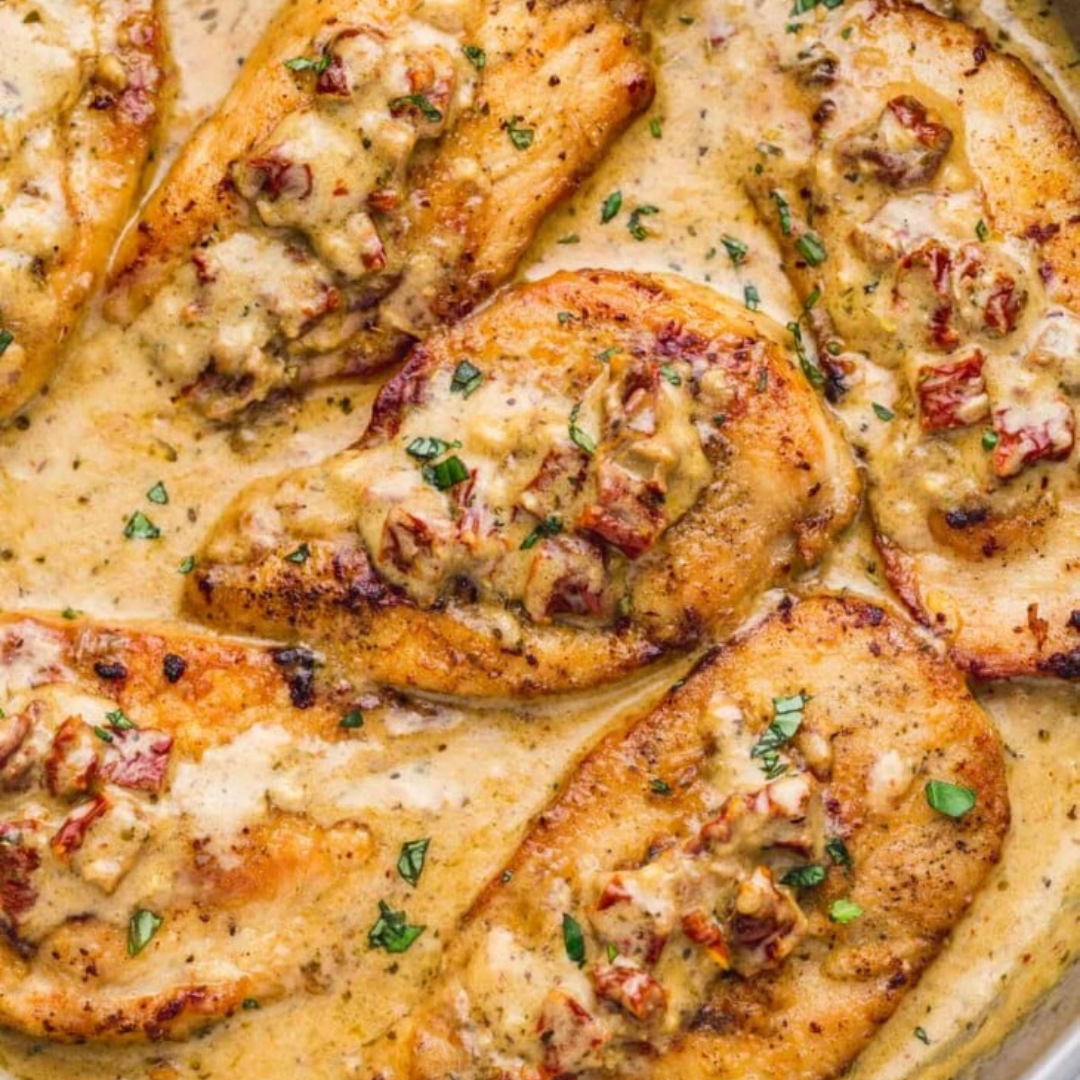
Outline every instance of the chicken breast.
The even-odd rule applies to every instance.
[[[545,214],[595,167],[618,134],[650,102],[654,85],[637,26],[637,6],[614,0],[498,0],[445,0],[420,6],[389,0],[306,0],[284,6],[218,112],[190,141],[120,254],[107,307],[183,396],[208,415],[221,420],[280,391],[335,376],[359,374],[401,358],[411,343],[438,324],[459,318],[509,276]]]
[[[732,627],[762,590],[800,566],[810,565],[853,515],[859,499],[855,471],[845,446],[766,324],[705,288],[676,279],[595,271],[564,274],[506,293],[482,313],[428,340],[378,395],[369,428],[356,446],[321,464],[255,484],[225,514],[200,552],[187,595],[191,613],[226,628],[319,640],[349,654],[376,680],[395,685],[468,695],[530,695],[588,687],[621,676],[673,649],[687,649]]]
[[[815,1080],[840,1074],[915,983],[998,859],[1009,816],[1001,743],[959,675],[898,620],[866,602],[823,597],[788,605],[711,657],[652,714],[596,750],[580,767],[499,877],[488,886],[445,955],[440,981],[405,1030],[370,1047],[362,1075],[380,1080],[525,1080],[616,1077]]]
[[[787,58],[789,90],[812,133],[805,145],[769,159],[754,184],[759,206],[782,242],[789,270],[807,299],[828,387],[868,462],[871,502],[887,576],[917,618],[945,637],[961,665],[983,678],[1022,675],[1080,677],[1080,455],[1074,440],[1080,369],[1080,142],[1054,99],[1019,61],[998,52],[972,29],[916,8],[865,4],[831,13],[800,38],[798,55]]]
[[[0,626],[0,937],[0,1022],[37,1037],[63,1041],[179,1038],[231,1013],[295,993],[326,991],[347,961],[339,943],[370,930],[371,912],[349,901],[361,876],[372,877],[381,831],[343,797],[377,762],[377,754],[362,745],[359,715],[346,699],[315,691],[314,657],[303,652],[233,644],[178,633],[8,618]]]
[[[164,54],[156,0],[11,0],[0,7],[0,29],[7,59],[0,89],[0,407],[0,421],[15,414],[49,379],[85,302],[103,273],[111,250],[136,200],[159,113]]]

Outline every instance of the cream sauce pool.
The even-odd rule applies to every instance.
[[[175,618],[183,577],[178,570],[236,491],[258,476],[316,461],[349,444],[364,428],[375,384],[329,386],[269,421],[228,431],[211,430],[175,409],[142,358],[123,349],[121,336],[90,313],[50,388],[0,440],[0,601],[4,609],[81,612],[103,619]],[[431,928],[423,944],[393,964],[362,940],[343,944],[355,958],[350,982],[242,1015],[187,1043],[115,1047],[51,1046],[0,1032],[0,1066],[11,1076],[48,1080],[259,1076],[263,1080],[361,1075],[364,1047],[418,1002],[438,963],[440,945],[486,878],[499,869],[569,767],[599,736],[651,702],[680,672],[669,669],[615,692],[530,710],[412,712],[405,706],[385,723],[382,769],[397,770],[404,796],[370,798],[370,812],[390,835],[432,837],[432,857],[408,914]],[[773,0],[678,0],[655,5],[646,19],[656,44],[660,75],[657,99],[577,196],[547,223],[523,264],[522,275],[534,279],[560,267],[598,266],[675,270],[742,300],[748,285],[757,290],[763,310],[783,323],[796,315],[794,295],[779,270],[779,257],[727,164],[725,143],[748,135],[768,142],[771,126],[785,122],[766,64],[770,32],[784,23]],[[857,1080],[945,1080],[992,1050],[1059,978],[1080,949],[1080,690],[1021,682],[978,691],[1005,737],[1014,817],[1004,859],[933,967],[854,1066]],[[174,0],[167,7],[180,90],[159,157],[161,165],[222,96],[275,6],[272,0]],[[962,0],[967,15],[1034,65],[1075,119],[1080,117],[1080,64],[1051,7],[1027,0]],[[865,530],[857,530],[809,585],[877,595],[881,584]],[[625,214],[604,226],[600,203],[618,189],[625,207],[656,205],[642,242],[626,230]],[[136,509],[148,514],[162,531],[157,541],[125,540],[123,526]],[[389,888],[389,865],[354,902],[369,906]],[[736,267],[723,246],[725,236],[747,244],[748,258]],[[167,505],[148,502],[147,492],[161,481],[169,494]]]

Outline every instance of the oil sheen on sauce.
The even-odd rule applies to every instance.
[[[684,670],[687,662],[617,690],[550,707],[412,712],[405,705],[383,725],[380,770],[352,792],[389,837],[431,836],[433,853],[419,891],[409,896],[410,916],[430,927],[422,945],[393,963],[363,940],[342,943],[353,959],[352,977],[344,984],[248,1012],[187,1043],[112,1047],[46,1045],[0,1031],[0,1067],[10,1076],[40,1080],[167,1080],[252,1075],[267,1080],[362,1075],[363,1048],[418,1002],[439,961],[440,945],[486,879],[502,865],[566,771],[597,738],[649,704]],[[0,432],[0,599],[5,610],[80,611],[102,619],[174,619],[183,578],[178,569],[235,493],[258,476],[314,462],[347,445],[363,430],[376,384],[330,386],[268,421],[227,431],[210,429],[175,408],[141,357],[124,352],[121,336],[91,313],[71,346],[66,364],[22,425]],[[535,279],[559,268],[595,266],[678,271],[739,299],[753,285],[765,312],[783,324],[795,315],[795,302],[769,238],[727,165],[726,142],[749,135],[766,140],[787,122],[766,61],[771,33],[782,33],[787,5],[770,0],[672,0],[649,11],[660,74],[657,100],[574,199],[546,224],[523,264],[522,276]],[[857,1080],[945,1080],[991,1051],[1060,977],[1080,947],[1080,690],[1018,682],[979,690],[1005,741],[1014,819],[1003,860],[932,968],[853,1067]],[[180,88],[159,158],[163,166],[194,125],[214,107],[277,4],[271,0],[172,0],[167,12]],[[1074,120],[1080,117],[1080,71],[1051,5],[1022,0],[961,0],[962,13],[1028,60],[1054,89]],[[835,553],[809,585],[878,595],[882,586],[864,528]],[[652,204],[646,240],[635,240],[622,217],[603,225],[599,206],[616,189],[627,209]],[[127,541],[122,530],[133,511],[142,509],[162,531],[157,541]],[[371,907],[390,887],[380,871],[354,902]],[[236,765],[240,787],[258,785],[258,754]],[[749,256],[736,267],[724,250],[724,236],[746,243]],[[160,481],[167,487],[168,504],[147,503],[146,493]]]

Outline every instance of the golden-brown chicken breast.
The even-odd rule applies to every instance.
[[[507,293],[481,314],[429,339],[379,394],[368,430],[355,447],[322,464],[252,485],[218,523],[197,560],[188,595],[191,611],[223,627],[332,641],[380,682],[469,695],[528,695],[592,686],[732,627],[757,595],[796,566],[812,563],[855,512],[857,479],[846,448],[765,323],[706,289],[674,278],[584,271],[562,275]]]
[[[105,270],[106,261],[138,193],[157,117],[164,51],[155,0],[12,0],[0,6],[0,31],[8,60],[0,87],[0,417],[9,417],[25,404],[50,377],[82,305]]]
[[[315,692],[312,654],[216,642],[190,635],[6,618],[0,629],[0,1024],[54,1040],[184,1037],[213,1020],[319,984],[330,986],[345,958],[339,943],[370,930],[371,912],[347,900],[378,846],[379,832],[346,797],[373,761],[344,702]]]
[[[948,638],[957,660],[979,676],[1040,675],[1080,677],[1080,454],[1074,441],[1080,377],[1080,143],[1054,99],[1019,61],[1000,53],[972,29],[916,8],[864,4],[830,13],[800,38],[798,55],[788,58],[789,88],[813,131],[808,145],[770,156],[753,182],[759,205],[782,241],[789,269],[806,299],[826,381],[869,465],[871,503],[887,574],[916,617]]]
[[[283,389],[342,374],[357,374],[397,359],[436,324],[459,317],[508,277],[546,212],[594,168],[619,132],[651,99],[653,85],[632,5],[613,0],[497,0],[445,0],[420,6],[393,0],[305,0],[285,5],[217,114],[196,134],[149,205],[118,260],[109,306],[169,379],[209,415],[222,419]]]
[[[441,981],[404,1031],[369,1048],[364,1075],[382,1080],[526,1080],[617,1077],[817,1080],[841,1073],[916,981],[998,858],[1009,815],[1001,743],[959,674],[891,615],[860,601],[818,597],[781,610],[706,661],[656,712],[593,752],[475,906],[444,959]]]

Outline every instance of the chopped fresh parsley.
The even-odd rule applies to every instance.
[[[595,441],[582,429],[576,423],[581,407],[581,402],[577,402],[570,411],[568,428],[570,437],[575,444],[587,454],[591,455],[595,453],[597,447]]]
[[[821,295],[821,289],[816,285],[804,302],[803,307],[805,312],[809,312],[816,306],[820,299]]]
[[[825,843],[825,851],[834,864],[847,868],[852,865],[852,858],[842,838],[833,836]]]
[[[310,556],[310,550],[307,542],[302,542],[297,548],[284,556],[285,561],[300,565],[306,562]]]
[[[608,363],[612,357],[620,351],[618,347],[610,347],[595,355],[596,360],[602,363]]]
[[[163,482],[159,481],[145,494],[149,501],[158,505],[168,505],[169,499],[166,488]]]
[[[831,921],[841,924],[846,924],[860,917],[863,913],[863,909],[856,903],[848,898],[839,898],[830,905],[829,912],[829,917]]]
[[[884,422],[889,422],[895,418],[895,413],[887,407],[876,402],[872,402],[872,407],[875,414],[878,418]]]
[[[412,886],[416,886],[423,871],[427,852],[430,844],[430,837],[403,843],[397,864],[397,869],[400,876]]]
[[[800,236],[795,243],[796,248],[811,267],[817,267],[827,260],[827,254],[824,244],[818,236],[810,231]]]
[[[924,1028],[918,1025],[914,1030],[914,1034],[917,1039],[926,1045],[930,1045],[930,1039],[928,1034]]]
[[[310,71],[316,74],[321,74],[327,70],[331,61],[330,55],[324,51],[318,58],[296,57],[283,61],[284,66],[291,71],[296,72]]]
[[[406,449],[408,454],[420,461],[429,461],[442,455],[452,448],[460,448],[461,442],[456,440],[450,443],[435,437],[417,437],[410,442]]]
[[[142,539],[149,540],[158,539],[161,535],[160,529],[141,511],[136,511],[131,516],[125,526],[122,534],[128,539]]]
[[[535,136],[535,129],[518,126],[523,117],[517,116],[508,121],[507,130],[511,142],[517,150],[527,150],[532,146]]]
[[[792,228],[792,219],[788,203],[780,191],[774,189],[771,193],[771,196],[777,206],[782,234],[786,236],[790,235]]]
[[[813,864],[799,867],[795,867],[786,872],[781,879],[781,884],[795,888],[807,888],[817,886],[825,880],[827,873],[825,868],[820,865]]]
[[[996,447],[999,441],[999,435],[992,429],[984,429],[981,439],[981,444],[984,450],[991,451]]]
[[[721,237],[721,241],[733,265],[738,266],[744,262],[748,253],[748,246],[743,242],[729,235],[725,235]]]
[[[931,779],[926,784],[924,790],[927,803],[936,811],[945,816],[956,819],[962,817],[976,806],[976,793],[972,789],[945,781]]]
[[[107,743],[112,743],[114,739],[113,733],[106,728],[96,725],[95,724],[92,728],[93,733],[100,739]]]
[[[562,529],[562,520],[557,516],[551,515],[541,522],[528,534],[519,546],[519,550],[530,550],[541,539],[557,535]]]
[[[365,721],[361,710],[357,709],[350,709],[342,718],[339,723],[340,728],[351,730],[355,730],[363,727]]]
[[[404,953],[425,930],[426,926],[409,924],[405,911],[393,911],[385,901],[379,900],[379,917],[368,933],[369,948],[382,948],[392,954]]]
[[[580,243],[580,236],[576,233],[570,233],[559,237],[556,242],[561,245],[568,245]]]
[[[119,731],[136,729],[137,725],[120,709],[118,708],[107,713],[105,718],[112,729]]]
[[[809,699],[800,693],[795,695],[773,699],[774,717],[769,726],[751,750],[751,758],[759,758],[768,780],[775,779],[786,771],[788,766],[780,760],[779,750],[793,738],[802,723],[805,705]]]
[[[0,356],[3,356],[9,347],[14,341],[14,334],[10,331],[6,329],[0,329]]]
[[[182,560],[178,567],[178,573],[186,575],[192,572],[196,564],[196,560],[194,556],[189,555]]]
[[[975,232],[978,240],[984,242],[989,238],[989,229],[986,223],[982,218],[976,223]]]
[[[767,390],[768,384],[768,370],[766,367],[762,367],[759,371],[756,389],[758,393],[763,393]]]
[[[474,45],[464,45],[461,50],[465,56],[477,71],[483,70],[486,65],[486,53],[481,47]]]
[[[792,335],[795,349],[801,370],[809,382],[816,387],[824,386],[825,380],[824,372],[811,360],[806,350],[801,327],[797,321],[787,323],[787,328]]]
[[[557,320],[560,326],[565,326],[575,321],[578,321],[576,316],[571,311],[561,311],[557,313]]]
[[[427,121],[434,124],[442,121],[443,114],[425,95],[417,93],[394,98],[389,104],[392,111],[399,112],[413,107],[420,112]]]
[[[673,386],[680,386],[682,383],[682,379],[671,363],[664,363],[659,369],[661,377],[668,383]]]
[[[82,612],[69,606],[64,608],[61,614],[62,618],[69,621],[78,619],[82,616]]]
[[[242,1009],[248,1011],[257,1010],[261,1008],[260,1002],[254,998],[245,998],[242,1002]]]
[[[163,918],[150,910],[144,909],[139,909],[130,917],[127,938],[127,951],[130,956],[134,957],[143,951],[155,935],[163,923]]]
[[[643,241],[648,238],[648,231],[641,221],[641,217],[654,215],[660,212],[659,208],[650,204],[645,204],[634,209],[628,217],[627,228],[634,240]]]
[[[617,190],[609,194],[604,200],[601,209],[601,215],[600,219],[602,224],[608,223],[615,218],[622,206],[622,195],[621,191]]]
[[[650,134],[653,139],[662,139],[662,126],[659,118],[654,117],[649,120],[649,128]]]
[[[450,392],[461,393],[466,399],[480,387],[484,377],[482,371],[467,360],[462,360],[457,364],[450,383]]]
[[[619,955],[619,951],[618,946],[613,943],[608,943],[606,947],[606,955],[609,963],[613,963]]]
[[[562,932],[565,950],[568,958],[579,966],[583,966],[585,961],[585,942],[583,933],[580,924],[570,915],[564,913],[562,923]]]
[[[651,777],[649,783],[650,790],[655,794],[663,796],[669,796],[673,793],[670,785],[665,781],[658,777]]]
[[[455,455],[437,463],[425,465],[421,471],[424,481],[438,490],[445,491],[470,478],[470,472],[460,458]]]
[[[761,299],[758,289],[752,284],[746,284],[744,287],[744,303],[747,309],[751,311],[760,311]]]

